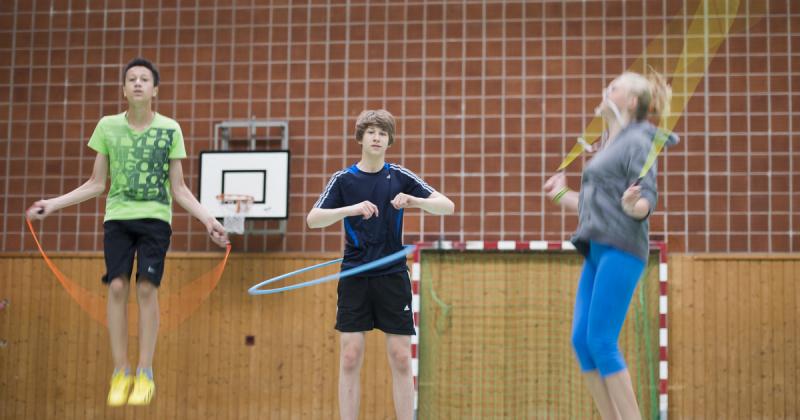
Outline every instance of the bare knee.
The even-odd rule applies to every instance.
[[[109,284],[109,295],[112,299],[117,300],[127,300],[128,295],[129,291],[129,282],[123,278],[119,277],[112,280]]]
[[[342,370],[349,372],[357,371],[360,367],[364,351],[363,346],[356,343],[343,345],[341,351],[340,362]]]
[[[411,367],[411,354],[409,346],[393,345],[388,350],[388,355],[390,364],[395,371],[399,373],[406,373],[410,371]]]
[[[151,300],[156,296],[157,292],[157,287],[151,282],[146,280],[140,279],[137,283],[137,295],[138,299],[143,300]]]

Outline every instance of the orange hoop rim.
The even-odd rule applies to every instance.
[[[254,201],[254,197],[249,195],[239,194],[218,194],[216,197],[220,202],[221,205],[232,204],[236,204],[235,213],[240,213],[243,209],[245,214]]]

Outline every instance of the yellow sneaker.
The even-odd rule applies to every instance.
[[[133,390],[130,395],[127,402],[130,405],[138,406],[149,405],[155,393],[155,384],[153,380],[149,378],[146,374],[142,372],[137,375],[134,383]]]
[[[123,371],[117,371],[112,376],[110,390],[107,399],[107,405],[114,407],[124,406],[128,399],[128,395],[134,380],[133,376]]]

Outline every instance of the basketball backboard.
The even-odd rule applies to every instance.
[[[218,198],[221,194],[249,195],[254,198],[247,219],[288,219],[289,151],[281,151],[205,151],[200,153],[200,167],[199,202],[217,218],[224,218],[226,210]]]

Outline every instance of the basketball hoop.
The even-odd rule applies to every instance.
[[[254,197],[248,195],[234,194],[220,194],[215,196],[225,210],[223,221],[223,225],[227,233],[244,234],[244,223],[250,209],[254,201]]]

